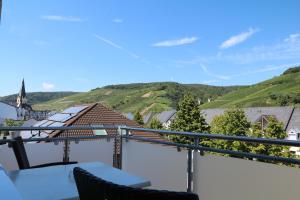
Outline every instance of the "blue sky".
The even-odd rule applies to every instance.
[[[15,1],[4,0],[2,22],[0,29],[0,66],[1,70],[0,87],[0,96],[18,92],[22,78],[25,78],[27,91],[84,91],[110,84],[162,81],[174,81],[182,83],[199,83],[215,85],[238,85],[253,84],[280,74],[289,67],[300,63],[300,1],[258,0],[245,1],[235,0],[187,0],[183,1],[165,0],[118,0],[75,0],[37,0]]]

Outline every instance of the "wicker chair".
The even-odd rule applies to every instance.
[[[90,200],[94,199],[103,200],[200,200],[196,194],[183,192],[175,192],[154,190],[146,189],[134,188],[115,184],[101,179],[78,167],[75,167],[73,172],[79,194],[80,200]]]

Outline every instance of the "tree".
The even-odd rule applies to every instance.
[[[216,116],[212,121],[211,126],[211,133],[214,134],[220,134],[238,136],[247,136],[251,124],[248,121],[243,110],[242,109],[234,108],[235,109],[230,109],[225,111],[223,115]],[[218,148],[233,150],[248,152],[249,150],[245,142],[235,141],[231,141],[215,140],[209,143],[206,145]]]
[[[144,125],[144,123],[142,115],[141,116],[140,112],[137,111],[134,116],[134,119],[138,124],[143,125]]]
[[[158,119],[154,117],[155,118],[152,118],[148,126],[150,129],[163,129],[163,125],[161,123]]]
[[[278,122],[275,117],[269,117],[267,127],[265,128],[262,127],[261,123],[255,123],[250,130],[248,135],[254,137],[260,137],[274,139],[285,139],[286,137],[286,133],[283,127],[283,123]],[[267,155],[283,157],[293,157],[293,154],[289,152],[289,147],[280,145],[259,144],[252,143],[250,148],[252,153],[264,154]]]
[[[183,96],[178,105],[178,111],[175,118],[171,124],[170,129],[173,130],[178,131],[195,132],[208,133],[210,129],[209,125],[206,122],[201,112],[200,106],[197,101],[195,97],[190,94],[187,94]],[[176,142],[186,143],[190,143],[191,142],[190,138],[181,136],[170,136],[170,140],[171,139]]]
[[[17,121],[10,119],[5,119],[5,125],[9,127],[17,126],[21,126],[24,122],[25,121]]]

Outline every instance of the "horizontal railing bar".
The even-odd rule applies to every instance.
[[[22,139],[24,143],[25,142],[48,142],[65,141],[77,141],[91,139],[106,139],[115,138],[115,136],[100,135],[98,136],[94,135],[96,136],[80,136],[76,137],[72,136],[73,137],[65,137],[47,138],[34,138]],[[15,139],[0,139],[0,143],[7,143],[15,141]]]
[[[197,133],[185,132],[177,131],[161,130],[149,129],[145,128],[125,127],[121,127],[121,129],[132,131],[138,131],[149,132],[167,135],[174,135],[185,136],[195,138],[201,138],[218,139],[232,141],[236,141],[251,142],[255,143],[272,144],[278,145],[291,146],[300,147],[300,141],[284,140],[278,139],[258,138],[242,136],[233,136],[218,134]]]
[[[54,130],[62,130],[60,131],[69,130],[94,130],[113,129],[117,129],[119,128],[124,130],[135,131],[141,131],[169,135],[174,135],[185,136],[195,138],[201,138],[218,139],[232,141],[238,141],[258,143],[269,144],[281,145],[290,146],[300,147],[300,141],[284,140],[279,139],[257,138],[242,136],[233,136],[218,134],[196,133],[177,131],[163,130],[159,130],[143,128],[127,127],[123,125],[103,125],[105,126],[99,125],[75,125],[77,126],[55,127],[0,127],[0,131],[31,131]]]
[[[0,131],[33,131],[50,130],[62,130],[60,131],[67,130],[95,130],[112,129],[116,129],[121,126],[113,125],[107,125],[101,126],[103,125],[78,125],[74,126],[69,126],[51,127],[0,127]]]
[[[199,145],[183,144],[165,141],[158,140],[141,137],[133,136],[121,136],[126,139],[130,139],[140,141],[148,142],[166,145],[171,146],[179,147],[196,150],[203,151],[227,154],[235,156],[239,156],[252,159],[254,158],[259,159],[271,161],[277,161],[290,164],[300,164],[300,160],[291,158],[287,158],[271,156],[267,155],[260,154],[256,154],[244,152],[228,150],[223,149],[219,149],[208,147],[204,147]]]

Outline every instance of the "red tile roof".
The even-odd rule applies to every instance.
[[[114,111],[108,108],[100,103],[94,103],[96,104],[91,104],[86,108],[77,114],[77,115],[65,122],[66,126],[81,125],[124,125],[132,127],[142,127],[134,121],[128,119],[120,113]],[[94,135],[92,130],[70,130],[68,131],[55,131],[49,135],[50,138],[55,137],[63,137],[68,136],[72,137],[81,136],[90,136]],[[130,134],[137,136],[146,137],[146,138],[162,140],[164,139],[161,136],[157,134],[146,132],[140,132],[134,131]],[[116,130],[114,129],[106,129],[107,135],[116,135]]]

